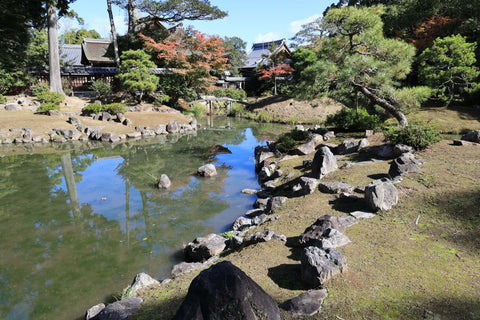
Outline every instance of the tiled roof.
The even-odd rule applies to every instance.
[[[75,66],[80,66],[82,65],[81,60],[82,53],[82,49],[80,44],[61,44],[59,46],[60,60],[61,58],[62,65]]]
[[[106,63],[110,63],[114,64],[113,58],[106,55],[109,46],[110,46],[111,42],[110,40],[98,39],[88,39],[83,39],[82,47],[86,58],[90,63],[95,62]]]
[[[281,39],[283,40],[278,40],[274,41],[259,43],[253,43],[251,51],[247,55],[247,61],[243,68],[254,68],[265,60],[265,57],[269,57],[271,53],[269,49],[274,43],[277,47],[281,47],[285,43],[285,39]]]

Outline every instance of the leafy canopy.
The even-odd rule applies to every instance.
[[[226,16],[228,14],[221,10],[216,6],[212,6],[209,0],[167,0],[161,1],[143,0],[139,6],[140,10],[160,19],[160,21],[171,22],[179,22],[183,20],[211,20],[220,19]]]
[[[453,35],[443,38],[437,38],[431,48],[427,48],[419,57],[420,63],[420,77],[425,84],[433,88],[436,96],[450,105],[453,99],[472,92],[480,88],[479,79],[480,72],[474,65],[476,61],[475,54],[476,43],[468,43],[465,37],[458,35]]]

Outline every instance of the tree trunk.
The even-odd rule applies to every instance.
[[[363,94],[368,98],[372,100],[381,107],[398,120],[399,124],[404,127],[408,125],[408,121],[404,114],[398,109],[395,107],[388,101],[387,100],[377,96],[367,88],[363,86],[357,85],[356,86],[362,94]]]
[[[136,26],[135,11],[134,0],[128,0],[127,6],[128,18],[128,33],[130,34],[134,34],[135,32],[135,24]]]
[[[52,3],[47,3],[48,34],[49,61],[49,72],[50,90],[57,93],[64,95],[61,79],[60,68],[60,62],[58,41],[57,24],[57,9]]]
[[[117,67],[120,65],[119,50],[118,48],[117,35],[111,5],[111,0],[107,0],[107,10],[109,15],[111,30],[113,43],[114,49],[114,55],[115,63]]]

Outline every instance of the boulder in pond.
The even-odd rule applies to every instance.
[[[162,174],[157,185],[158,188],[161,189],[167,189],[171,186],[171,182],[169,178],[166,174]]]
[[[301,261],[301,279],[303,283],[313,288],[319,287],[334,276],[344,272],[347,268],[346,258],[337,249],[328,249],[324,250],[314,246],[304,248],[302,252]]]
[[[268,320],[280,320],[280,312],[276,302],[256,283],[241,270],[228,261],[223,261],[201,272],[191,283],[186,297],[173,319],[176,320],[197,320],[218,319],[241,320],[255,320],[259,319]]]
[[[327,289],[321,289],[319,290],[313,290],[305,292],[294,298],[286,302],[284,309],[298,316],[312,316],[316,314],[320,311],[323,304],[323,300],[328,296]]]
[[[218,255],[225,249],[226,245],[226,239],[219,235],[213,233],[203,237],[198,237],[192,242],[188,243],[184,250],[186,260],[190,262],[198,262],[207,260],[214,256]]]
[[[390,210],[393,206],[397,204],[398,200],[398,193],[397,189],[391,181],[387,179],[383,179],[379,180],[375,180],[366,187],[365,192],[365,199],[369,207],[373,212]]]
[[[206,177],[213,177],[217,175],[217,172],[215,166],[212,164],[207,164],[203,166],[202,165],[199,169],[198,167],[197,173],[199,176]]]
[[[328,147],[321,147],[316,153],[313,159],[312,166],[312,177],[318,179],[322,178],[329,173],[334,171],[338,169],[337,163],[335,157]]]

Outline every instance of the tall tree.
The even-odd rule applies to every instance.
[[[72,29],[68,30],[61,35],[60,36],[60,40],[65,44],[81,44],[84,38],[97,39],[101,39],[101,35],[95,30],[94,29],[88,30],[83,28],[81,29]]]
[[[57,93],[64,94],[62,86],[60,70],[60,59],[58,42],[57,19],[57,9],[54,3],[48,2],[47,5],[48,35],[49,51],[49,74],[50,90]]]
[[[354,97],[358,92],[397,119],[401,126],[408,126],[408,121],[403,112],[418,105],[430,95],[428,88],[419,87],[415,88],[400,88],[400,81],[404,79],[410,71],[415,53],[414,47],[402,41],[384,38],[382,30],[383,26],[381,16],[384,12],[384,7],[379,7],[360,8],[348,7],[340,9],[329,9],[323,20],[324,28],[329,36],[324,41],[317,60],[304,67],[299,76],[297,94],[309,97],[319,95],[327,95],[336,98],[347,95]],[[315,91],[305,92],[306,87]],[[305,56],[311,58],[308,53],[304,52]],[[305,81],[313,82],[308,86]]]
[[[120,66],[119,48],[118,47],[117,35],[113,16],[111,4],[111,0],[107,0],[107,9],[109,17],[112,37],[114,49],[114,57],[115,63],[117,67]]]
[[[238,69],[244,66],[247,57],[245,49],[246,49],[246,42],[241,39],[242,38],[236,37],[225,37],[223,40],[223,46],[225,49],[225,53],[228,58],[228,62],[230,66],[227,67],[227,70],[233,75],[240,75]]]

